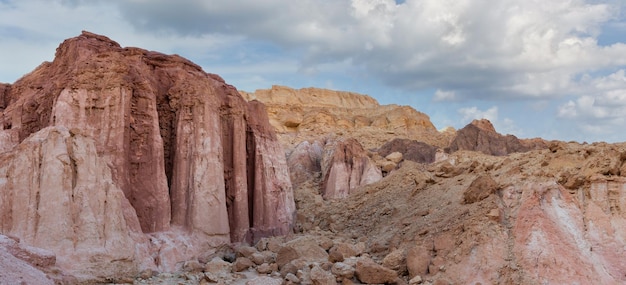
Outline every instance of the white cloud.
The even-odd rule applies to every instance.
[[[168,53],[178,53],[202,65],[210,72],[224,73],[247,89],[267,83],[290,84],[297,75],[299,82],[326,82],[329,78],[337,88],[347,81],[349,86],[386,86],[385,94],[418,94],[430,101],[479,106],[485,103],[506,109],[499,99],[535,101],[548,121],[556,117],[591,127],[600,123],[620,126],[626,78],[626,45],[623,36],[626,25],[626,4],[621,0],[405,0],[400,4],[392,0],[211,0],[150,0],[93,1],[81,0],[0,0],[0,82],[16,73],[21,75],[31,70],[43,60],[51,60],[55,48],[61,40],[78,35],[82,29],[106,35],[126,46],[136,46]],[[490,111],[468,108],[462,115]],[[507,115],[524,124],[523,120],[507,111]],[[445,112],[455,111],[459,105],[450,109],[447,104]],[[501,126],[506,127],[506,119],[500,119]],[[554,100],[570,100],[559,105]],[[321,79],[308,81],[301,77]]]
[[[574,100],[570,100],[558,107],[557,117],[566,120],[577,128],[582,134],[590,135],[610,135],[626,127],[626,79],[624,69],[617,72],[589,81],[590,90],[595,90],[595,93],[580,96]]]
[[[612,68],[626,65],[626,45],[620,43],[609,46],[599,46],[596,40],[603,24],[613,20],[619,12],[618,4],[609,2],[576,0],[531,1],[527,0],[486,1],[482,0],[407,0],[402,5],[390,0],[305,0],[301,1],[275,0],[264,1],[246,0],[213,1],[210,5],[202,1],[136,1],[125,1],[119,4],[123,16],[136,27],[145,31],[166,31],[183,34],[228,34],[266,41],[303,52],[303,70],[314,70],[316,65],[334,61],[350,61],[390,85],[408,90],[436,88],[455,93],[457,98],[530,97],[546,97],[561,96],[580,89],[580,83],[577,78],[588,69]]]
[[[437,102],[442,101],[453,101],[457,99],[456,94],[455,92],[451,91],[446,91],[439,89],[437,89],[434,95],[433,100],[433,101]]]
[[[498,120],[498,106],[494,106],[484,111],[479,109],[476,107],[468,107],[459,109],[458,112],[462,117],[462,122],[467,122],[468,123],[475,119],[487,119],[493,123]]]

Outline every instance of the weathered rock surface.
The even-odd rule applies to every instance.
[[[622,239],[625,221],[623,193],[626,183],[621,170],[626,162],[626,145],[597,143],[588,145],[569,143],[552,143],[550,149],[536,150],[500,157],[486,155],[471,151],[456,151],[445,160],[426,166],[408,161],[379,182],[364,186],[357,192],[344,199],[305,209],[299,215],[311,215],[310,211],[315,211],[316,222],[311,226],[362,238],[367,244],[367,254],[395,269],[401,256],[397,252],[406,252],[406,273],[401,273],[400,278],[407,282],[418,277],[425,282],[448,284],[554,284],[586,283],[619,284],[625,282],[626,263],[618,258],[624,254],[625,243]]]
[[[403,159],[421,163],[431,163],[435,161],[436,155],[438,148],[434,146],[419,141],[406,139],[393,139],[380,147],[377,151],[382,157],[386,157],[392,153],[397,152],[401,153]]]
[[[0,196],[0,232],[15,235],[27,243],[53,250],[60,265],[75,262],[88,275],[97,269],[102,277],[110,267],[120,274],[135,272],[140,263],[156,264],[151,257],[140,255],[137,250],[156,251],[160,257],[157,265],[172,268],[180,260],[217,244],[230,241],[252,241],[268,235],[289,233],[293,223],[295,206],[284,153],[269,123],[263,103],[245,101],[235,88],[225,83],[219,76],[205,73],[200,67],[183,58],[135,48],[125,48],[103,36],[84,32],[79,36],[65,41],[58,48],[54,61],[45,63],[13,84],[0,86],[0,149],[2,153]],[[152,233],[153,243],[135,247],[136,238],[148,240],[142,233]]]
[[[45,250],[24,245],[15,240],[0,234],[0,281],[3,284],[55,284],[54,280],[50,279],[40,268],[49,268],[55,265],[56,257],[52,252]]]
[[[362,282],[369,284],[388,284],[395,283],[398,277],[396,272],[390,269],[384,267],[376,263],[371,259],[362,257],[358,259],[355,272],[357,278]]]
[[[368,156],[367,153],[357,141],[353,139],[345,139],[332,142],[326,146],[324,154],[321,161],[323,177],[321,193],[325,199],[345,198],[362,185],[367,185],[382,179],[381,171]]]
[[[353,139],[328,138],[323,141],[305,141],[297,145],[289,155],[287,161],[290,171],[290,175],[295,189],[306,182],[321,184],[319,194],[327,199],[344,198],[354,191],[357,187],[375,182],[383,178],[381,171],[370,157],[368,152],[360,144],[357,140]]]
[[[377,101],[369,96],[355,93],[313,88],[306,88],[297,90],[282,86],[272,86],[272,88],[257,90],[253,93],[241,92],[247,100],[258,100],[267,105],[271,125],[275,128],[283,144],[288,150],[301,142],[307,140],[314,140],[329,133],[335,133],[338,137],[355,138],[367,149],[376,148],[394,138],[418,139],[427,143],[443,147],[447,146],[451,137],[451,133],[437,131],[428,116],[407,106],[389,105],[379,105]]]
[[[94,141],[86,136],[73,133],[62,127],[48,127],[27,138],[13,151],[0,154],[0,228],[0,232],[18,237],[26,244],[54,251],[59,256],[58,265],[68,271],[97,277],[133,275],[138,272],[137,256],[142,255],[134,244],[144,242],[141,237],[132,234],[140,232],[139,223],[133,209],[121,190],[113,182],[109,168],[103,160],[98,157]]]
[[[512,135],[503,135],[499,134],[488,120],[483,119],[481,120],[476,120],[456,132],[456,135],[448,147],[449,152],[454,152],[460,150],[469,150],[478,151],[487,154],[501,156],[516,152],[524,152],[535,149],[542,149],[547,148],[547,143],[540,139],[533,139],[521,140]]]

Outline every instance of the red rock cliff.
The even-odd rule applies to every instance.
[[[252,240],[268,234],[284,234],[289,232],[295,210],[292,191],[284,157],[276,138],[259,103],[247,103],[233,86],[228,85],[219,76],[205,73],[198,65],[176,55],[166,55],[137,48],[123,48],[117,43],[103,36],[83,32],[80,36],[66,40],[58,48],[53,62],[45,63],[13,84],[0,86],[0,125],[8,135],[1,143],[14,145],[47,126],[60,126],[80,130],[81,134],[94,139],[97,153],[111,169],[113,182],[120,188],[134,209],[143,233],[165,231],[173,226],[204,235],[228,237],[233,241]],[[12,230],[3,227],[3,232]]]

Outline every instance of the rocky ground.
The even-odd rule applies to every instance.
[[[499,134],[487,120],[476,120],[460,130],[436,130],[426,115],[406,106],[382,106],[366,95],[311,88],[297,90],[278,86],[252,93],[241,92],[244,98],[264,102],[244,102],[233,87],[186,60],[133,48],[122,48],[110,39],[87,32],[61,45],[54,63],[46,63],[13,85],[0,83],[0,234],[0,284],[625,284],[626,278],[626,144],[583,144],[520,138]],[[156,180],[163,182],[154,197],[141,195]],[[184,197],[170,196],[173,183]],[[103,120],[112,116],[119,120],[114,124]],[[119,168],[131,174],[126,181]]]

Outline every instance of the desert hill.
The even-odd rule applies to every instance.
[[[381,105],[374,99],[369,96],[356,93],[315,88],[294,89],[282,86],[272,86],[271,89],[257,90],[253,93],[241,92],[246,100],[257,100],[264,103],[267,107],[270,123],[279,135],[282,143],[288,148],[308,139],[314,139],[331,134],[340,137],[351,137],[357,139],[366,149],[375,148],[394,138],[418,139],[435,146],[444,147],[448,145],[451,138],[449,133],[440,133],[431,122],[428,116],[408,106],[390,105]]]
[[[626,144],[584,144],[528,139],[499,134],[488,120],[477,120],[458,130],[437,131],[426,115],[408,106],[381,105],[368,95],[314,88],[295,89],[279,86],[250,93],[241,91],[182,57],[123,46],[104,36],[85,32],[60,44],[53,62],[46,62],[13,84],[0,85],[0,284],[482,284],[622,284],[626,282],[626,230]]]

